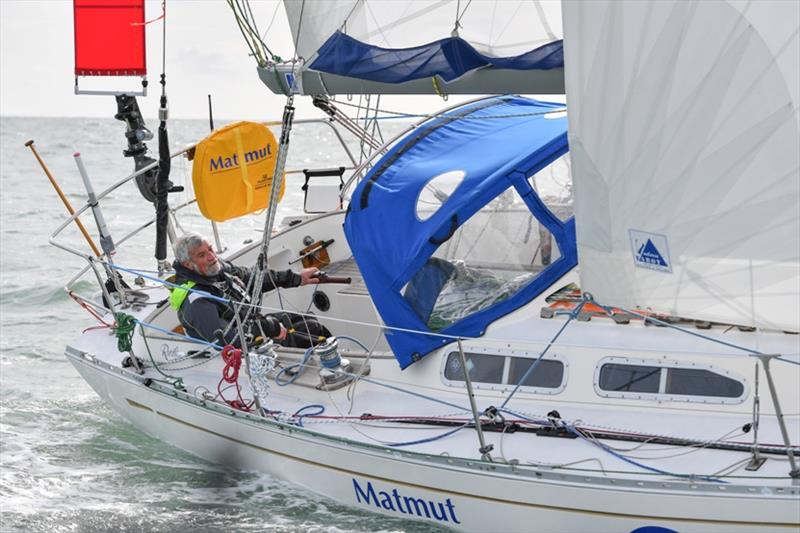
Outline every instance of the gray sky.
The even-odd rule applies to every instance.
[[[271,93],[258,79],[255,60],[248,56],[249,51],[225,0],[167,0],[167,90],[170,101],[170,116],[176,118],[207,118],[207,94],[212,93],[215,117],[231,119],[280,119],[285,97]],[[111,96],[75,96],[74,91],[73,17],[71,0],[0,0],[0,116],[65,116],[110,117],[116,111]],[[284,58],[292,56],[293,48],[284,9],[278,0],[250,0],[261,31],[265,31],[274,13],[275,21],[264,39],[273,51]],[[160,21],[147,26],[149,96],[139,101],[145,117],[156,117],[160,90],[162,27]],[[395,97],[384,101],[389,108],[408,112],[443,107],[441,100],[436,97]],[[307,98],[300,98],[295,101],[298,116],[320,115]],[[161,14],[161,1],[146,0],[146,19],[150,20]]]
[[[167,87],[172,118],[199,118],[207,116],[207,94],[212,94],[216,116],[228,118],[272,118],[280,115],[285,98],[268,92],[257,77],[254,59],[248,56],[248,50],[225,0],[168,0],[167,5]],[[109,96],[76,96],[73,91],[74,77],[73,18],[71,0],[0,0],[0,115],[25,116],[109,116],[109,106],[114,107]],[[149,96],[139,102],[146,116],[156,116],[161,68],[162,27],[160,21],[147,26]],[[291,57],[292,46],[284,11],[281,5],[266,41],[276,53]],[[258,0],[251,3],[264,30],[275,11],[277,0]],[[146,17],[149,21],[161,13],[160,1],[146,0]]]

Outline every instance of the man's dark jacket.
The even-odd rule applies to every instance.
[[[238,302],[246,298],[248,283],[255,274],[253,269],[237,266],[220,259],[221,271],[216,276],[205,276],[185,267],[176,260],[173,265],[176,275],[175,285],[183,285],[190,281],[196,283],[183,301],[178,311],[178,317],[188,336],[214,343],[221,342],[239,345],[236,325],[228,328],[228,324],[235,318],[233,305],[199,294],[193,291],[202,291],[218,297]],[[273,290],[276,286],[284,288],[297,287],[301,282],[300,275],[290,270],[280,271],[269,270],[262,285],[262,292]],[[275,338],[280,332],[281,323],[275,316],[265,316],[259,320],[264,335]],[[240,311],[241,318],[247,313],[248,308],[244,305]],[[223,339],[217,338],[223,332]]]

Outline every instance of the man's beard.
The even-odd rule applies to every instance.
[[[195,264],[196,270],[203,275],[207,277],[211,277],[215,276],[220,273],[222,266],[218,260],[213,266],[208,266],[204,271],[199,268],[199,265]]]

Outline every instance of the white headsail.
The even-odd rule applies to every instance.
[[[800,135],[797,127],[800,100],[800,1],[664,0],[656,2],[596,0],[564,3],[565,63],[572,169],[575,186],[576,219],[582,286],[603,303],[629,307],[636,306],[692,318],[795,331],[800,330]]]

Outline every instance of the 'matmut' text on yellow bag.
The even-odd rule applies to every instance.
[[[274,134],[264,125],[252,122],[237,122],[215,131],[196,146],[192,172],[195,194],[201,213],[208,219],[219,222],[264,209],[268,204],[278,149]],[[279,200],[284,196],[285,180],[279,193]]]

